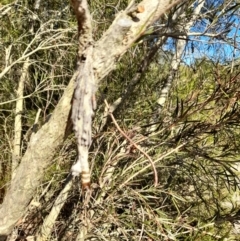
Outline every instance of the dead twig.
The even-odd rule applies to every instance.
[[[109,110],[109,114],[113,122],[119,131],[129,142],[145,156],[149,161],[152,167],[154,174],[154,186],[156,187],[158,183],[158,176],[155,165],[153,161],[149,155],[144,151],[130,138],[125,134],[119,126],[114,117],[112,113]],[[104,101],[108,109],[110,108],[107,101],[105,99]]]

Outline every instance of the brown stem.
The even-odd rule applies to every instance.
[[[149,155],[144,151],[142,150],[140,146],[139,146],[130,138],[122,131],[114,117],[112,113],[110,111],[109,114],[110,115],[113,122],[119,131],[129,142],[145,156],[149,161],[152,167],[154,174],[154,186],[156,187],[158,183],[158,176],[155,165],[153,161]],[[105,100],[104,101],[106,105],[108,109],[109,107],[108,102]]]

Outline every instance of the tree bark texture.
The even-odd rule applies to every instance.
[[[92,129],[92,117],[94,113],[95,105],[95,99],[96,85],[94,77],[92,62],[93,48],[92,28],[91,23],[91,17],[90,13],[88,9],[88,5],[86,0],[82,0],[81,2],[77,1],[72,1],[73,6],[78,22],[79,41],[78,62],[79,69],[78,70],[78,75],[76,81],[76,85],[73,97],[72,109],[72,113],[71,117],[73,124],[73,128],[77,140],[78,154],[78,158],[76,163],[72,166],[71,170],[73,176],[77,176],[81,174],[82,187],[87,189],[90,185],[90,173],[88,159],[88,149],[91,143]]]
[[[66,128],[70,112],[74,86],[74,82],[79,74],[78,69],[74,74],[59,103],[55,109],[51,118],[37,133],[32,135],[26,152],[21,161],[21,163],[17,168],[15,176],[0,208],[0,240],[5,240],[6,236],[11,232],[14,226],[24,213],[44,175],[44,171],[52,162],[53,157],[64,140]],[[159,0],[144,0],[137,5],[135,9],[129,8],[123,11],[119,12],[109,29],[104,33],[101,39],[94,44],[94,46],[89,48],[86,54],[91,54],[92,47],[92,64],[93,74],[97,83],[107,75],[112,70],[121,57],[134,42],[145,32],[146,28],[159,18],[163,14],[177,4],[186,1],[180,0],[173,1]],[[81,3],[82,1],[73,0],[73,5],[77,3]],[[143,10],[141,13],[137,10],[140,5]]]
[[[23,106],[24,100],[23,102],[24,92],[24,87],[28,74],[28,69],[30,65],[29,59],[28,57],[23,65],[22,72],[22,73],[20,77],[17,92],[17,98],[21,98],[16,101],[15,117],[14,128],[14,142],[13,146],[12,163],[12,179],[14,178],[16,171],[18,165],[21,157],[21,149],[22,129],[22,118]]]
[[[186,22],[185,22],[184,26],[181,26],[180,32],[185,33],[185,35],[180,37],[182,37],[182,39],[177,39],[175,48],[176,48],[173,58],[172,57],[171,67],[164,85],[159,94],[159,98],[157,100],[157,108],[154,115],[152,120],[150,121],[153,123],[158,121],[162,110],[164,106],[170,91],[174,79],[180,64],[182,55],[186,46],[187,40],[185,40],[189,32],[191,27],[196,19],[200,17],[199,16],[204,5],[205,1],[206,0],[201,0],[196,4],[198,4],[195,8],[193,13],[191,19]],[[181,13],[181,18],[186,19],[185,12],[186,8],[187,7],[183,6],[179,8],[179,12]],[[148,131],[152,132],[156,131],[157,127],[157,125],[153,124],[155,125],[151,125]],[[178,12],[173,16],[173,20],[176,21],[179,16],[178,17]]]

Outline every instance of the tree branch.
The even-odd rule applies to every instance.
[[[112,113],[110,111],[109,114],[111,117],[113,122],[119,131],[129,142],[145,156],[149,161],[152,167],[154,175],[154,186],[156,187],[158,184],[158,176],[155,165],[153,161],[149,155],[144,151],[137,144],[122,131],[115,119]],[[105,99],[105,103],[108,109],[109,109],[109,106],[106,100]]]
[[[19,98],[16,102],[15,116],[14,131],[14,140],[12,158],[12,180],[15,175],[17,167],[19,163],[21,155],[21,150],[22,130],[22,115],[23,107],[24,85],[27,77],[28,71],[28,69],[30,65],[29,58],[27,58],[26,62],[23,64],[22,73],[20,78],[18,87],[17,92],[17,97]]]
[[[31,199],[44,174],[44,170],[52,163],[52,160],[58,149],[60,144],[64,141],[65,135],[65,129],[67,125],[71,105],[70,105],[73,93],[74,83],[79,73],[76,71],[57,106],[54,111],[51,118],[37,133],[32,135],[28,147],[20,165],[17,169],[16,174],[0,208],[0,240],[5,240],[6,236],[11,232],[15,224],[25,211],[27,206]],[[166,11],[178,3],[183,1],[178,1],[171,3],[173,1],[158,0],[145,0],[138,4],[144,7],[144,12],[140,13],[136,13],[137,21],[127,14],[127,10],[120,12],[115,19],[112,24],[100,40],[95,43],[93,50],[93,60],[92,64],[96,83],[106,76],[115,67],[116,63],[127,50],[144,32],[148,26],[156,20],[155,14],[160,5],[166,6]],[[25,58],[31,55],[34,51],[30,53],[26,54]],[[0,78],[4,75],[6,71],[0,74]],[[164,10],[159,16],[164,13]],[[48,46],[43,48],[48,49]]]

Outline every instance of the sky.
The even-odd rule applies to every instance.
[[[205,36],[188,35],[189,40],[186,47],[185,52],[182,59],[184,63],[189,65],[194,64],[195,60],[203,57],[223,64],[231,62],[234,58],[235,61],[240,58],[240,17],[239,19],[240,11],[240,6],[239,6],[229,12],[223,14],[221,11],[217,12],[213,19],[209,18],[205,18],[200,21],[197,21],[191,29],[189,33],[200,33],[213,34],[222,32],[226,29],[226,25],[229,24],[229,32],[222,34],[224,38],[218,37],[214,38]],[[210,10],[205,6],[203,14],[210,13],[214,12],[214,8],[223,6],[223,2],[227,3],[228,1],[213,1],[207,0]],[[234,0],[229,7],[234,6]],[[212,28],[208,27],[212,25]]]

